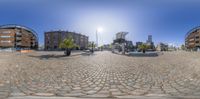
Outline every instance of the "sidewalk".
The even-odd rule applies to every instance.
[[[85,98],[71,97],[44,97],[30,96],[16,97],[10,97],[7,99],[200,99],[198,96],[185,96],[181,97],[171,96],[161,96],[157,95],[159,96],[128,96],[124,97],[110,98]]]

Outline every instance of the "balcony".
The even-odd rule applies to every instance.
[[[19,32],[16,33],[17,36],[21,36],[22,34]]]
[[[196,41],[194,40],[196,39],[193,38],[189,39],[189,41]]]
[[[16,45],[21,45],[21,42],[17,42]]]
[[[11,38],[13,36],[5,35],[1,35],[0,38]]]
[[[16,40],[21,40],[21,37],[16,37]]]
[[[0,42],[3,43],[11,43],[11,41],[9,40],[1,40]]]

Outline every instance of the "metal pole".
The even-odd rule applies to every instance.
[[[92,42],[92,53],[94,53],[94,42]]]
[[[96,45],[98,49],[98,34],[97,33],[98,31],[96,29]]]

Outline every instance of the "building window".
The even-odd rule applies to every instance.
[[[196,41],[196,43],[199,43],[199,41]]]
[[[196,39],[199,39],[199,36],[196,36]]]
[[[10,43],[12,41],[8,40],[5,40],[7,41],[2,40],[1,43]]]
[[[1,33],[6,34],[8,34],[12,32],[10,31],[4,31]]]
[[[2,38],[10,38],[12,36],[0,36]]]

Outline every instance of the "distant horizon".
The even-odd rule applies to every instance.
[[[102,27],[104,31],[98,33],[99,37],[99,45],[112,43],[113,38],[114,40],[116,32],[124,31],[129,32],[126,38],[134,43],[139,41],[146,42],[148,35],[152,35],[154,43],[157,44],[160,42],[167,43],[178,46],[184,44],[184,39],[187,32],[196,27],[200,25],[200,12],[197,10],[200,9],[200,1],[196,0],[154,0],[152,1],[142,0],[91,0],[29,0],[0,0],[0,11],[1,15],[0,20],[0,25],[11,24],[17,24],[22,25],[28,27],[32,29],[38,33],[39,41],[39,45],[44,44],[44,32],[54,30],[66,30],[83,34],[89,36],[89,41],[95,41],[95,32],[98,27]]]
[[[84,34],[85,33],[79,32],[78,32],[71,30],[57,29],[50,29],[52,30],[47,30],[43,32],[43,36],[45,32],[56,31],[64,31],[73,32],[87,36],[90,38],[89,36]],[[156,45],[160,43],[168,44],[170,46],[180,47],[182,44],[178,45],[177,43],[177,45],[172,43],[166,42],[168,41],[164,42],[154,42],[154,39],[153,34],[152,36],[154,44]],[[35,30],[30,27],[20,24],[4,24],[0,25],[0,26],[9,25],[15,25],[24,26],[33,30],[38,34]],[[147,39],[143,41],[133,41],[131,40],[133,43],[134,46],[136,42],[141,42],[145,43],[148,38],[148,35],[150,35],[152,34],[149,34],[145,36],[147,37],[144,37]],[[42,44],[39,42],[39,46],[44,46],[44,41]],[[105,43],[102,45],[110,44],[114,42],[109,42],[111,43]],[[119,32],[115,33],[114,38],[115,39],[116,38],[116,34]],[[192,30],[193,29],[195,28],[193,28],[188,31],[188,32]],[[39,41],[40,40],[40,37],[38,36]],[[92,41],[91,42],[96,42],[94,41],[96,40]],[[127,38],[129,35],[126,36],[126,37]],[[123,31],[118,31],[121,32]],[[198,25],[197,27],[199,27]],[[90,42],[90,40],[88,41]]]
[[[47,30],[43,32],[43,36],[45,32],[54,31],[65,31],[78,33],[84,35],[85,35],[85,34],[81,32],[77,32],[72,30],[56,29],[50,29],[52,30]],[[153,40],[152,40],[154,43],[156,45],[160,43],[168,44],[170,46],[180,47],[182,44],[179,45],[179,44],[170,43],[166,41],[167,42],[154,42],[154,36],[152,35],[152,36]],[[141,42],[145,43],[146,41],[148,38],[148,36],[149,35],[151,35],[151,34],[145,35],[144,39],[145,37],[146,40],[140,41],[142,40],[138,41],[134,41],[130,40],[133,42],[133,45],[136,45],[136,42]],[[17,25],[24,26],[33,30],[38,34],[37,31],[36,31],[30,27],[20,24],[14,24]],[[41,44],[40,42],[39,42],[39,46],[44,46],[44,38]],[[7,25],[15,25],[13,24],[4,24],[0,25],[0,26]],[[111,43],[105,43],[101,45],[103,45],[110,44],[114,42],[109,42]],[[113,38],[114,40],[116,37],[116,35],[118,32],[116,33],[115,34]],[[95,40],[91,41],[90,39],[89,42],[95,42]],[[38,36],[39,41],[40,41],[41,41],[39,35]],[[129,35],[129,34],[125,37],[127,38]],[[90,38],[87,34],[86,36],[88,36]],[[121,31],[120,31],[119,32],[123,32]],[[184,45],[184,42],[183,43]]]

